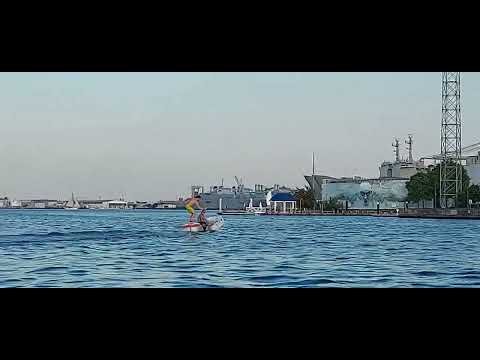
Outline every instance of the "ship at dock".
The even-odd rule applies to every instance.
[[[200,195],[202,198],[202,206],[206,207],[209,210],[219,210],[223,211],[227,210],[244,210],[250,207],[262,207],[264,208],[268,206],[267,198],[269,194],[274,194],[280,192],[291,192],[291,189],[277,185],[270,187],[266,187],[265,185],[257,184],[252,188],[245,187],[242,180],[235,177],[236,186],[226,187],[223,184],[223,179],[221,185],[210,186],[207,192],[203,186],[191,186],[191,196]]]

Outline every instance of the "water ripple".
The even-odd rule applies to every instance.
[[[149,211],[107,212],[83,211],[72,213],[60,211],[14,211],[2,210],[0,214],[0,287],[262,287],[480,287],[480,240],[477,235],[480,228],[480,222],[401,219],[381,219],[365,217],[226,217],[226,227],[221,232],[206,234],[185,234],[178,228],[186,219],[182,211]]]

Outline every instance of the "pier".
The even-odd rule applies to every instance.
[[[380,211],[374,210],[349,210],[327,211],[320,211],[307,210],[303,211],[297,211],[283,212],[267,211],[264,213],[257,215],[266,216],[331,216],[365,216],[388,217],[398,217],[396,210],[384,210]]]
[[[265,216],[327,216],[331,217],[340,216],[366,216],[388,218],[393,218],[426,219],[451,219],[474,220],[480,220],[480,209],[474,209],[422,209],[408,209],[410,210],[401,209],[397,214],[397,210],[383,210],[379,211],[373,210],[359,210],[329,211],[307,211],[285,212],[277,212],[269,211],[258,215]]]
[[[403,210],[399,213],[399,217],[402,218],[431,219],[453,219],[476,220],[480,220],[480,208],[468,208],[466,209],[415,209]]]

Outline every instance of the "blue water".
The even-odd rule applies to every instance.
[[[226,217],[224,230],[215,233],[191,234],[181,232],[179,228],[186,220],[185,212],[172,210],[93,211],[1,210],[0,215],[0,287],[480,287],[480,221],[450,220],[425,220],[365,217]]]

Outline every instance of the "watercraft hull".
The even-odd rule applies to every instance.
[[[220,216],[214,216],[216,217],[211,217],[207,218],[207,224],[206,230],[200,223],[196,222],[189,223],[182,226],[182,230],[186,232],[196,233],[211,232],[220,230],[224,225],[224,219]]]

